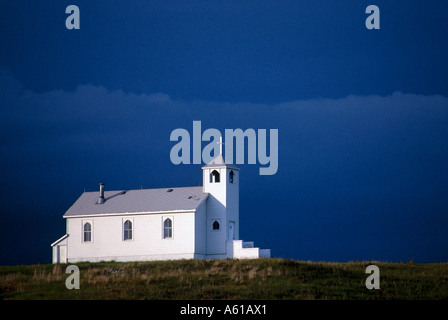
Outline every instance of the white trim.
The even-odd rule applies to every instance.
[[[109,213],[101,213],[87,214],[77,215],[63,216],[63,218],[72,218],[91,217],[95,217],[112,216],[131,215],[135,215],[156,214],[162,214],[189,213],[195,213],[197,209],[191,209],[189,210],[182,210],[162,211],[137,212]]]
[[[64,235],[60,238],[51,244],[50,246],[52,246],[52,247],[68,237],[69,235],[70,234],[66,234]]]
[[[211,164],[201,167],[202,170],[217,168],[224,168],[228,169],[237,170],[239,171],[240,169],[232,164],[229,164],[225,163],[227,164],[223,164],[219,165],[217,164],[209,165]]]

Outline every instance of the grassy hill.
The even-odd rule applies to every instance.
[[[69,275],[65,273],[66,265],[50,265],[0,266],[0,298],[5,299],[250,299],[432,299],[448,299],[448,263],[436,263],[428,264],[412,263],[352,262],[343,263],[309,262],[273,258],[253,260],[189,260],[121,263],[115,262],[85,263],[76,263],[80,270],[80,290],[68,290],[65,286],[65,281]],[[380,270],[380,289],[368,290],[364,284],[369,275],[364,272],[369,264],[376,264]]]

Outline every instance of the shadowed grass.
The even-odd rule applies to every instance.
[[[69,275],[65,273],[66,265],[0,266],[0,297],[4,299],[250,299],[431,299],[448,299],[448,263],[419,264],[413,263],[351,262],[344,263],[308,262],[273,258],[252,260],[187,260],[120,263],[116,262],[76,263],[80,270],[80,290],[68,290],[65,286],[65,281]],[[366,275],[365,268],[370,264],[376,264],[380,269],[380,290],[368,290],[365,286]]]

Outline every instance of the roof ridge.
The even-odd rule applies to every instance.
[[[177,189],[196,188],[201,188],[204,186],[187,186],[185,187],[164,187],[152,188],[134,189],[126,189],[108,190],[104,190],[105,194],[107,192],[120,192],[127,191],[125,192],[133,191],[152,190],[171,189]],[[97,189],[96,191],[85,191],[82,193],[98,193]]]

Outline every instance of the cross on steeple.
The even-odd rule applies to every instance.
[[[216,143],[219,145],[219,155],[222,155],[222,145],[226,144],[222,142],[222,135],[220,135],[219,142]]]

